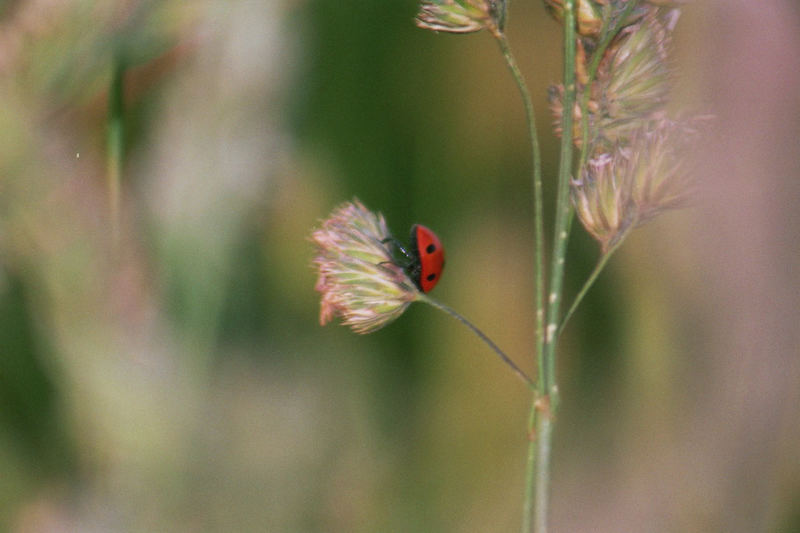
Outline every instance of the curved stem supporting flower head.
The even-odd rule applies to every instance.
[[[598,277],[613,254],[622,243],[627,235],[627,230],[609,249],[603,252],[593,270],[574,300],[570,307],[561,320],[558,331],[559,336],[586,294]]]
[[[523,76],[511,51],[507,38],[501,30],[493,34],[497,40],[503,55],[521,94],[523,102],[525,108],[530,140],[533,166],[532,171],[534,222],[534,247],[535,291],[536,325],[536,358],[540,360],[544,338],[544,255],[541,160],[534,110],[531,97]],[[539,367],[540,375],[542,370],[540,362]]]
[[[437,301],[422,293],[421,292],[416,300],[428,304],[448,314],[469,328],[497,354],[505,364],[507,364],[515,373],[519,377],[524,381],[526,385],[532,388],[535,386],[533,380],[523,371],[485,334],[468,320],[453,309]]]
[[[529,132],[533,165],[532,170],[534,225],[534,248],[536,335],[535,357],[537,361],[538,375],[536,391],[531,407],[528,425],[528,434],[535,434],[539,410],[536,406],[536,401],[539,396],[544,394],[543,377],[545,368],[543,358],[545,309],[544,298],[544,242],[541,158],[534,110],[531,97],[523,76],[512,53],[505,32],[497,31],[493,33],[499,45],[507,65],[517,85],[523,100]],[[533,496],[535,467],[535,443],[532,439],[528,455],[526,470],[526,492],[523,510],[523,531],[529,530],[533,514]]]

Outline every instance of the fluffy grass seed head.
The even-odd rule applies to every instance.
[[[698,127],[707,116],[687,122],[678,122],[666,119],[659,120],[645,126],[634,132],[628,150],[631,191],[631,198],[636,210],[637,223],[643,223],[668,209],[679,208],[688,205],[695,192],[696,172],[693,164],[695,160],[696,144],[699,134]]]
[[[370,211],[356,199],[338,206],[312,235],[311,239],[316,245],[316,255],[313,260],[319,276],[315,289],[322,294],[320,322],[323,326],[338,316],[344,325],[351,327],[355,332],[364,334],[376,331],[399,317],[411,303],[420,296],[420,292],[401,266],[397,265],[385,241],[392,238],[383,216]]]
[[[653,12],[637,24],[624,29],[620,37],[609,50],[606,58],[601,64],[598,73],[599,87],[603,89],[603,94],[606,101],[604,111],[607,118],[605,126],[606,130],[630,128],[632,124],[653,116],[665,107],[669,94],[671,77],[671,70],[668,58],[668,50],[671,39],[671,31]],[[606,135],[613,140],[622,134],[613,132]]]
[[[694,146],[698,135],[697,120],[687,123],[662,119],[646,123],[632,133],[629,144],[618,145],[611,151],[589,160],[579,179],[571,181],[571,197],[580,221],[589,233],[598,241],[605,252],[624,238],[628,231],[649,220],[666,210],[682,207],[689,203],[694,191],[695,173],[692,163],[694,159]]]
[[[627,141],[631,134],[645,121],[662,117],[668,100],[672,71],[667,55],[677,10],[670,10],[671,16],[664,16],[659,8],[649,7],[647,11],[636,15],[638,21],[623,28],[605,52],[598,68],[596,78],[591,85],[587,109],[590,132],[590,142],[595,146],[594,155],[610,151],[615,144]],[[580,148],[582,141],[581,116],[581,104],[586,90],[587,54],[581,41],[576,60],[576,67],[578,83],[574,115],[573,141]],[[550,88],[548,95],[556,133],[561,136],[560,128],[563,111],[563,86],[558,85]]]
[[[601,245],[604,253],[623,237],[633,222],[635,213],[631,208],[631,195],[632,189],[629,183],[628,160],[618,151],[613,153],[605,153],[589,160],[582,171],[579,179],[571,181],[571,197],[578,217],[585,228]]]
[[[415,21],[418,27],[429,30],[456,33],[468,33],[488,29],[494,33],[502,29],[505,10],[505,0],[423,0],[420,9]]]

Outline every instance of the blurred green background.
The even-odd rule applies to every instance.
[[[414,0],[228,0],[164,1],[0,0],[0,530],[16,532],[96,531],[443,532],[518,531],[521,512],[529,395],[510,372],[459,323],[424,306],[413,306],[393,325],[365,337],[334,325],[320,328],[309,232],[337,205],[354,197],[383,214],[401,240],[416,221],[434,228],[447,247],[448,271],[433,295],[467,315],[529,371],[533,371],[532,236],[528,140],[519,96],[489,35],[437,35],[414,27]],[[612,261],[563,336],[558,374],[564,403],[557,424],[553,488],[553,531],[800,531],[800,275],[797,142],[800,132],[799,8],[777,0],[744,6],[712,1],[686,7],[676,33],[676,104],[716,114],[695,208],[666,215],[636,232]],[[560,29],[537,0],[514,0],[508,33],[536,99],[548,200],[558,157],[545,98],[546,86],[560,78]],[[108,98],[114,63],[124,65],[125,136],[119,229],[109,216]],[[576,293],[597,258],[598,248],[575,224],[568,260],[566,294]]]

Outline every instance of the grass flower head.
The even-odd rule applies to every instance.
[[[338,316],[357,333],[369,333],[377,330],[399,317],[411,302],[415,301],[420,294],[414,283],[395,261],[385,242],[392,237],[383,216],[370,211],[356,199],[337,207],[311,236],[317,248],[313,263],[318,270],[318,280],[315,288],[322,294],[320,322],[323,326]]]
[[[424,0],[421,4],[416,20],[417,26],[424,29],[454,33],[467,33],[479,31],[485,29],[495,32],[502,28],[502,21],[504,17],[505,0]]]
[[[640,128],[632,132],[629,143],[617,146],[609,153],[602,154],[590,160],[584,169],[579,180],[573,180],[571,184],[572,200],[579,218],[588,232],[601,243],[604,252],[621,240],[629,230],[651,219],[666,210],[682,207],[688,203],[694,190],[693,152],[698,130],[694,125],[699,119],[688,123],[662,119],[643,123]]]
[[[629,183],[630,178],[628,172],[629,160],[620,150],[612,154],[604,153],[590,160],[582,172],[580,178],[571,182],[571,196],[578,217],[585,228],[600,243],[605,252],[623,237],[633,221],[635,213],[631,209],[631,187]]]
[[[611,151],[615,145],[627,142],[632,134],[645,121],[661,118],[665,116],[672,75],[672,70],[668,58],[672,30],[678,13],[675,9],[663,14],[660,9],[650,6],[644,11],[634,11],[629,18],[637,22],[626,25],[614,39],[601,57],[595,79],[590,88],[586,84],[587,55],[584,45],[579,41],[576,69],[579,83],[577,89],[578,97],[573,108],[574,124],[572,133],[575,146],[582,147],[581,104],[585,91],[589,91],[586,109],[593,155]],[[550,87],[548,95],[556,134],[561,137],[564,89],[562,84]]]
[[[689,203],[695,188],[695,171],[693,165],[699,131],[696,125],[706,118],[702,117],[689,122],[679,122],[663,119],[647,125],[634,133],[631,142],[630,157],[632,200],[636,208],[638,222],[642,223],[656,216],[665,210],[682,207]]]

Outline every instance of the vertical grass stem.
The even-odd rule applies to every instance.
[[[118,240],[120,221],[120,195],[124,154],[124,77],[126,68],[123,54],[118,51],[113,54],[111,82],[109,89],[108,123],[107,128],[107,180],[109,209],[111,221],[112,234],[114,242]]]
[[[546,394],[543,399],[544,411],[538,418],[536,439],[538,443],[536,458],[535,528],[536,533],[546,533],[548,529],[551,451],[552,447],[553,418],[558,408],[558,390],[556,382],[556,349],[560,302],[562,294],[565,257],[569,233],[571,213],[571,204],[569,200],[569,183],[572,173],[573,149],[573,113],[569,111],[574,108],[576,91],[575,70],[576,44],[576,27],[575,0],[564,0],[564,58],[563,73],[565,90],[563,108],[568,111],[562,114],[562,132],[557,189],[554,236],[544,349],[544,365],[543,386]]]
[[[530,93],[521,71],[512,52],[505,33],[498,30],[493,32],[508,67],[521,95],[526,115],[532,158],[532,177],[534,230],[535,310],[536,336],[535,355],[538,371],[537,386],[531,405],[528,426],[528,435],[533,435],[536,431],[538,409],[536,407],[537,398],[545,394],[543,377],[545,368],[543,357],[545,308],[544,301],[544,254],[541,159],[534,109]],[[526,464],[525,485],[526,489],[523,509],[522,532],[530,531],[533,515],[533,501],[535,478],[536,439],[531,437]]]

